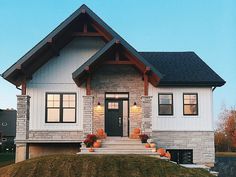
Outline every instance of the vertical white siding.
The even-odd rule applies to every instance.
[[[160,131],[213,131],[213,127],[212,106],[212,88],[181,88],[177,87],[167,88],[156,88],[149,84],[149,93],[153,98],[153,130]],[[158,93],[173,93],[173,116],[158,116]],[[198,93],[198,116],[183,116],[183,93]]]
[[[31,97],[30,104],[30,130],[67,130],[71,131],[76,130],[82,130],[82,116],[83,112],[82,99],[83,95],[85,95],[85,87],[77,87],[72,78],[72,73],[93,55],[105,44],[101,39],[97,38],[84,38],[80,37],[82,38],[77,38],[67,45],[64,49],[60,51],[60,56],[51,59],[37,71],[33,74],[33,79],[27,83],[27,94]],[[75,92],[77,95],[77,106],[76,123],[45,123],[45,92]]]

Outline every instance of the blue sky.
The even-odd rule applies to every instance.
[[[185,0],[173,0],[169,1],[165,0],[160,1],[156,0],[141,1],[133,0],[98,0],[100,1],[58,0],[33,0],[0,0],[0,73],[2,73],[64,20],[72,13],[84,3],[87,5],[109,25],[133,46],[139,51],[194,51],[214,70],[224,79],[228,82],[226,85],[214,91],[214,117],[217,118],[222,105],[229,107],[236,105],[236,1],[232,0],[199,0],[195,1]],[[0,108],[16,108],[16,95],[20,93],[15,86],[0,78]]]

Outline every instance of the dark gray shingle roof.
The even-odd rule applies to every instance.
[[[188,86],[186,85],[193,86],[221,86],[225,84],[225,81],[208,66],[200,57],[193,52],[138,52],[149,62],[159,71],[164,75],[160,82],[160,86],[176,85],[180,86],[183,85]]]

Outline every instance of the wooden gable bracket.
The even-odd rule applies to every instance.
[[[138,71],[139,70],[143,73],[145,70],[145,66],[144,66],[136,59],[134,59],[134,57],[127,53],[124,53],[125,57],[127,57],[128,58],[130,63],[137,67]]]
[[[146,67],[143,75],[144,81],[144,95],[147,96],[148,96],[148,83],[149,85],[148,80],[148,74],[149,74],[151,70],[150,71],[150,67]]]
[[[100,34],[102,35],[100,36],[104,38],[106,42],[111,40],[113,38],[110,37],[98,27],[96,27],[98,26],[93,23],[91,23],[91,26]]]
[[[25,85],[27,80],[32,80],[32,74],[31,74],[24,69],[21,65],[17,65],[16,69],[21,72],[23,76],[21,77],[19,81],[21,84],[21,85],[24,84]]]
[[[21,89],[21,95],[26,95],[26,79],[24,79],[22,80]]]
[[[60,56],[60,51],[56,45],[55,42],[55,40],[51,39],[49,39],[48,41],[48,45],[49,44],[54,55],[55,56]]]

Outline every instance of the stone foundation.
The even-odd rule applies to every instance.
[[[155,141],[156,142],[158,147],[162,147],[166,149],[192,149],[193,151],[193,163],[201,164],[205,164],[211,166],[214,164],[215,160],[214,136],[214,132],[208,131],[155,131],[153,132],[152,133],[152,137]]]

